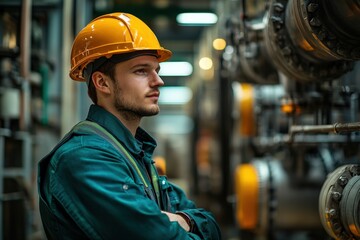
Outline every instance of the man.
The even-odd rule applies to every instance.
[[[170,58],[172,53],[168,50],[161,47],[156,37],[147,25],[133,15],[122,13],[114,13],[100,16],[88,24],[77,36],[74,41],[71,56],[71,65],[70,77],[74,80],[87,82],[89,96],[94,103],[90,108],[87,119],[76,125],[49,154],[39,162],[38,182],[40,201],[40,211],[45,233],[49,239],[221,239],[219,228],[211,213],[196,207],[193,202],[187,199],[182,190],[167,181],[166,176],[158,176],[151,157],[157,142],[139,126],[142,117],[156,115],[159,111],[158,100],[160,92],[158,88],[165,84],[158,75],[159,63]]]

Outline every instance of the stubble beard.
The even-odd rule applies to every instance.
[[[142,117],[152,116],[157,115],[160,111],[160,109],[158,105],[147,106],[143,106],[132,99],[126,99],[122,93],[123,92],[117,85],[115,88],[115,96],[114,106],[118,113],[128,120],[141,120]]]

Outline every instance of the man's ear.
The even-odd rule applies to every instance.
[[[94,85],[97,90],[101,92],[106,94],[110,94],[111,93],[110,86],[110,81],[109,77],[108,77],[104,74],[98,71],[97,71],[93,73],[91,79],[92,80]]]

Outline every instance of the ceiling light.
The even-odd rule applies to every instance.
[[[179,24],[184,25],[209,25],[214,24],[217,22],[218,18],[216,14],[212,13],[181,13],[177,15],[176,19]]]
[[[214,40],[213,43],[213,48],[216,50],[221,50],[225,49],[226,45],[226,41],[225,40],[221,38],[218,38]]]
[[[213,64],[212,59],[211,59],[207,57],[204,57],[199,60],[199,64],[200,68],[204,70],[208,70],[212,68]]]
[[[160,63],[160,68],[161,66],[159,73],[160,76],[187,76],[191,75],[193,71],[193,67],[192,66],[189,62],[180,61],[178,62],[164,62]]]
[[[160,92],[159,103],[162,104],[166,104],[179,105],[188,103],[191,100],[192,96],[192,91],[189,87],[181,86],[175,86],[173,87],[161,87]]]

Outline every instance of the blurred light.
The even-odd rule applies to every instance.
[[[217,22],[218,18],[216,14],[212,13],[181,13],[177,15],[176,19],[179,24],[186,25],[209,25],[214,24]]]
[[[234,52],[235,54],[234,48],[230,45],[226,46],[226,47],[223,54],[223,59],[227,61],[230,61],[232,59]]]
[[[193,71],[193,67],[192,66],[189,62],[184,62],[181,61],[177,62],[164,62],[160,63],[160,68],[161,66],[159,73],[160,76],[187,76],[191,75]]]
[[[158,8],[165,9],[163,8],[169,7],[170,3],[169,0],[157,0],[153,1],[154,6],[156,6]]]
[[[159,103],[162,104],[168,104],[179,105],[188,103],[191,100],[192,96],[192,91],[190,88],[182,86],[175,86],[173,87],[161,87],[160,92]]]
[[[212,59],[211,59],[207,57],[204,57],[199,60],[199,64],[200,68],[204,70],[208,70],[212,68],[213,64]]]
[[[165,29],[169,28],[170,23],[169,18],[161,15],[159,15],[153,18],[154,24],[155,25],[160,29]]]
[[[225,52],[228,54],[233,54],[234,52],[234,47],[230,45],[225,48]]]
[[[221,38],[218,38],[214,40],[213,43],[213,48],[216,50],[221,50],[225,49],[226,45],[226,41],[225,40]]]

